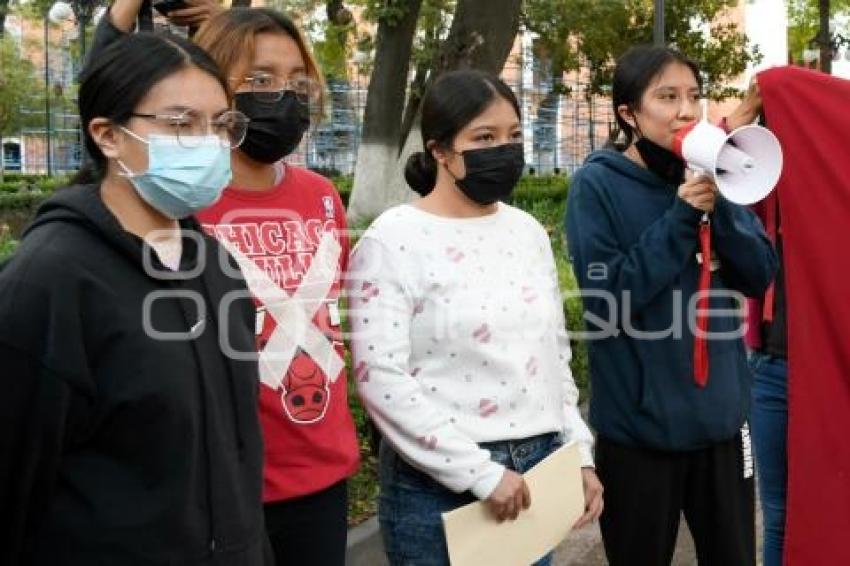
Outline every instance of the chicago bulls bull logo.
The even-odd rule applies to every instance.
[[[322,371],[307,354],[300,349],[290,364],[282,383],[282,393],[281,398],[283,407],[288,417],[294,422],[301,424],[309,424],[317,422],[323,418],[329,405],[330,397],[329,381]]]

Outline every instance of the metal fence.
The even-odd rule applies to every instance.
[[[590,152],[603,146],[608,140],[615,123],[610,99],[587,95],[589,83],[579,78],[567,79],[555,88],[551,82],[536,80],[523,85],[517,73],[512,73],[506,68],[505,79],[517,95],[521,105],[528,172],[533,174],[570,173],[580,166]],[[294,162],[330,173],[345,175],[353,174],[365,106],[367,85],[354,82],[335,82],[330,85],[330,110],[325,121],[310,130],[298,152],[290,157]]]
[[[588,84],[580,71],[556,86],[546,77],[547,71],[529,56],[524,63],[520,55],[506,66],[503,76],[518,96],[521,105],[528,173],[543,174],[574,171],[591,151],[602,146],[607,140],[615,121],[609,99],[587,95]],[[359,77],[351,81],[332,81],[329,85],[329,103],[324,120],[309,131],[298,150],[289,160],[329,174],[350,176],[354,171],[367,93],[367,78]],[[21,130],[17,162],[13,145],[4,140],[4,155],[10,159],[5,166],[29,172],[45,172],[48,168],[47,140],[50,139],[50,169],[55,172],[73,171],[79,167],[81,154],[77,118],[69,108],[51,109],[50,132],[44,127]],[[27,107],[22,112],[45,115],[46,110]]]

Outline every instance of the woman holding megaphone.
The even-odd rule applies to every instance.
[[[589,317],[591,382],[590,420],[598,435],[596,454],[599,477],[606,489],[606,508],[600,523],[608,561],[612,564],[668,564],[672,558],[682,511],[693,535],[700,564],[755,564],[753,467],[748,424],[751,379],[744,348],[738,306],[742,296],[757,296],[771,283],[778,262],[772,246],[754,213],[721,197],[711,177],[687,173],[684,161],[673,151],[676,134],[700,118],[701,78],[696,64],[669,47],[634,47],[618,60],[613,81],[613,105],[624,144],[592,153],[572,179],[566,224],[570,253]],[[744,106],[728,119],[732,127],[747,120]]]

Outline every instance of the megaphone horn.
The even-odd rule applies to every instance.
[[[678,131],[673,141],[673,151],[688,163],[689,168],[701,170],[712,176],[721,194],[728,200],[737,204],[750,205],[764,199],[775,187],[781,174],[783,158],[781,145],[775,135],[767,129],[756,125],[743,126],[728,134],[720,128],[703,119]]]

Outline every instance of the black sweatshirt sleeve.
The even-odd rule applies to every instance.
[[[55,483],[65,435],[66,421],[70,406],[71,390],[63,378],[47,370],[29,354],[0,343],[0,357],[3,369],[0,384],[3,394],[0,398],[0,507],[3,525],[0,529],[0,564],[23,564],[32,548],[33,538],[44,517]]]
[[[0,415],[0,564],[24,564],[51,501],[65,447],[83,428],[95,388],[89,368],[79,307],[79,293],[71,275],[70,261],[61,261],[46,245],[32,246],[24,242],[16,254],[0,272]]]

